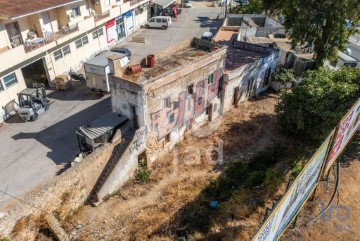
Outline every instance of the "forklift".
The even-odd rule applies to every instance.
[[[17,109],[19,115],[23,121],[28,121],[32,120],[33,121],[37,120],[38,116],[45,111],[47,111],[49,107],[49,101],[46,96],[46,92],[45,85],[43,84],[34,84],[33,87],[35,88],[27,88],[21,91],[18,95],[18,107],[19,105],[18,111]]]

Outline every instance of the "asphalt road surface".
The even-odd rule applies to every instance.
[[[350,48],[351,52],[351,56],[352,56],[357,59],[360,60],[360,35],[355,35],[357,36],[351,36],[353,37],[349,39],[351,40],[347,45],[347,47]]]

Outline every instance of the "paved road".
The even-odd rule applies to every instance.
[[[146,36],[146,43],[141,43],[131,42],[131,37],[128,37],[125,41],[118,44],[117,46],[121,46],[129,48],[132,52],[132,57],[131,64],[138,64],[145,57],[150,54],[153,54],[176,43],[195,37],[201,37],[203,32],[210,31],[215,34],[220,23],[216,19],[221,10],[221,7],[207,7],[195,6],[192,8],[183,8],[181,13],[178,17],[177,21],[173,20],[172,26],[165,30],[159,29],[141,29],[134,33],[134,36]]]
[[[350,41],[351,40],[347,45],[347,47],[349,47],[351,51],[351,56],[352,56],[357,59],[360,60],[360,35],[354,35],[350,37]]]
[[[78,147],[75,132],[80,125],[87,124],[101,115],[111,111],[110,97],[100,98],[88,91],[85,86],[77,82],[78,87],[65,92],[54,92],[48,96],[51,98],[51,105],[48,111],[39,116],[38,121],[24,123],[16,116],[10,119],[6,125],[0,128],[0,189],[18,197],[48,180],[59,173],[65,164],[72,160],[78,152]],[[179,15],[178,20],[173,22],[173,26],[166,30],[156,29],[142,29],[133,34],[147,36],[147,44],[128,42],[129,38],[118,45],[129,47],[133,53],[133,64],[150,54],[154,53],[175,43],[195,36],[200,37],[204,31],[215,31],[220,22],[215,20],[221,9],[217,7],[202,7],[200,3],[189,9],[183,9],[183,13]],[[12,199],[0,192],[0,211]]]

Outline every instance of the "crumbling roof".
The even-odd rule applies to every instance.
[[[0,18],[15,19],[27,16],[32,14],[47,11],[59,7],[73,3],[80,2],[83,0],[0,0]]]
[[[157,53],[153,55],[156,57],[156,66],[149,68],[148,67],[142,68],[142,71],[135,73],[128,72],[120,77],[133,82],[139,83],[143,83],[143,82],[159,76],[180,66],[184,66],[189,63],[206,55],[210,52],[212,52],[223,47],[221,45],[197,38],[194,38],[190,41],[185,41],[177,45],[171,46],[172,52],[169,50],[164,50]]]

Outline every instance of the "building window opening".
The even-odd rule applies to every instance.
[[[170,102],[170,97],[166,97],[168,98],[164,98],[163,101],[164,108],[170,108],[171,103]]]
[[[72,17],[82,16],[81,15],[81,13],[80,8],[81,7],[77,6],[73,8],[72,9]]]
[[[213,84],[213,74],[212,74],[208,76],[208,84],[211,85]]]
[[[187,86],[187,93],[190,95],[194,94],[194,84],[191,84]]]
[[[169,143],[171,140],[170,133],[166,135],[165,138],[165,143]]]
[[[71,53],[69,45],[67,45],[63,47],[62,50],[64,56],[67,55]]]
[[[54,54],[55,61],[56,60],[57,60],[63,57],[61,49],[60,49],[56,51],[55,50],[53,54]]]
[[[9,87],[17,83],[18,83],[16,76],[15,72],[14,74],[13,72],[12,74],[5,76],[3,79],[6,87]]]

